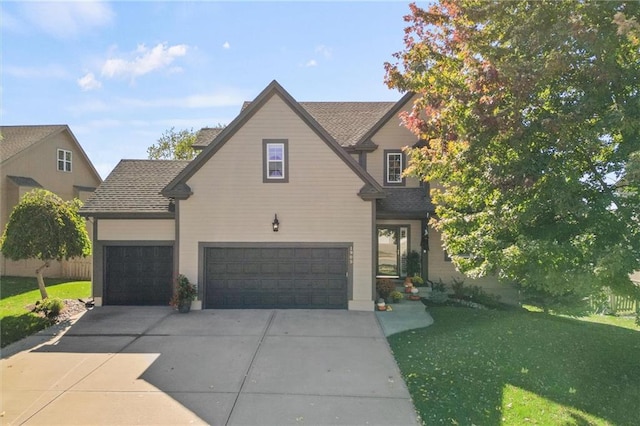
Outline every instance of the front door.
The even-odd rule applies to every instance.
[[[403,277],[407,275],[407,259],[409,242],[408,239],[409,231],[408,226],[402,226],[384,225],[377,227],[377,276],[382,277]]]

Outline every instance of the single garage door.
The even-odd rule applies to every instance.
[[[305,309],[309,308],[328,309],[346,309],[348,298],[347,284],[348,280],[348,249],[343,247],[255,247],[245,248],[225,247],[205,248],[205,308],[288,308]]]
[[[173,247],[169,246],[106,246],[105,251],[105,275],[104,279],[105,289],[105,304],[112,305],[168,305],[172,295],[173,265]]]

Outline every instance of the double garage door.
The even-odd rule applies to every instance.
[[[173,246],[106,246],[105,250],[104,291],[104,303],[110,305],[168,305],[172,295],[173,265]]]
[[[204,259],[204,275],[205,279],[204,308],[293,308],[346,309],[348,298],[348,249],[344,247],[211,247],[205,248]]]

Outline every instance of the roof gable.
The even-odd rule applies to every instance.
[[[65,125],[27,125],[23,126],[0,126],[0,133],[2,137],[0,140],[0,162],[4,163],[21,152],[35,145],[49,137],[55,134],[62,132],[66,127]]]
[[[206,146],[196,158],[163,189],[163,195],[174,198],[185,199],[192,195],[186,183],[222,146],[274,96],[279,96],[302,120],[308,126],[331,148],[336,155],[344,161],[363,182],[367,190],[360,194],[364,199],[379,198],[384,197],[384,189],[365,171],[360,166],[312,116],[276,81],[274,80],[257,96],[255,100],[246,106],[236,118],[225,128],[218,135],[213,142]]]
[[[414,97],[415,93],[411,92],[407,92],[404,96],[389,109],[387,111],[373,126],[369,128],[367,132],[362,135],[355,145],[355,147],[365,147],[369,145],[374,145],[370,139],[393,117],[397,115],[401,108],[402,108]]]
[[[45,142],[55,135],[65,132],[71,141],[75,146],[80,156],[89,167],[90,171],[100,183],[102,179],[68,125],[18,125],[16,126],[0,126],[0,163],[5,163],[15,158],[21,153],[30,149],[34,149],[40,144]]]

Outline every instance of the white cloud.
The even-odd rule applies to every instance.
[[[96,79],[93,73],[89,72],[84,76],[78,79],[77,82],[80,87],[84,91],[88,91],[100,88],[102,85],[102,83]]]
[[[314,67],[318,65],[317,61],[314,59],[312,59],[308,61],[303,65],[306,67]]]
[[[73,37],[97,27],[103,27],[111,24],[115,15],[110,6],[104,2],[96,1],[79,1],[77,2],[25,2],[21,4],[21,8],[25,17],[30,23],[49,35],[60,38],[68,38]]]
[[[112,58],[107,60],[103,65],[101,71],[101,75],[111,78],[116,77],[128,77],[135,81],[135,78],[169,66],[176,58],[187,55],[188,46],[184,44],[170,46],[166,43],[160,43],[151,49],[147,48],[144,44],[138,45],[137,50],[128,56],[136,56],[131,59],[123,58]]]
[[[65,68],[57,64],[50,64],[36,67],[6,66],[2,69],[4,74],[20,78],[46,78],[61,79],[68,78],[69,74]]]
[[[229,49],[231,47],[229,42],[228,41],[224,41],[226,42],[221,46],[225,49]]]
[[[315,48],[315,52],[320,54],[326,59],[330,59],[332,55],[332,49],[324,45],[319,45]]]

